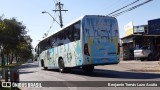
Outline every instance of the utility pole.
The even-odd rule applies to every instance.
[[[60,16],[59,14],[60,23],[61,29],[63,26],[62,13],[62,11],[66,11],[65,12],[69,10],[63,10],[62,8],[63,6],[64,5],[59,2],[58,1],[56,5],[58,8],[58,10],[53,10],[51,11],[56,11],[54,12],[59,11]]]

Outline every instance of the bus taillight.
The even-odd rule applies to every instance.
[[[84,54],[88,56],[90,56],[88,46],[87,42],[85,45],[84,43]]]

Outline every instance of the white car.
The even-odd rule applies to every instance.
[[[150,58],[151,54],[151,51],[149,46],[144,46],[139,49],[135,49],[134,52],[134,58],[138,58],[143,61],[144,60]]]

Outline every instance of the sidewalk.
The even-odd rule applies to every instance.
[[[129,70],[130,68],[130,71],[147,72],[160,72],[160,61],[139,61],[134,60],[130,61],[121,61],[119,64],[119,66],[128,68]]]
[[[128,71],[131,72],[140,72],[155,73],[160,73],[160,61],[142,61],[132,60],[130,61],[120,61],[120,63],[118,64],[110,65],[100,66],[96,66],[96,69],[100,69],[111,70],[115,71],[128,72]]]

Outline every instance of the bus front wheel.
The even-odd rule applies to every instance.
[[[41,67],[44,67],[44,62],[45,61],[41,60]]]
[[[60,57],[58,61],[59,70],[62,74],[65,70],[65,68],[63,58]]]
[[[49,69],[47,68],[49,67],[45,67],[44,62],[44,60],[41,60],[41,65],[44,69],[45,70]]]
[[[94,66],[92,65],[84,65],[86,66],[82,66],[82,68],[84,72],[85,73],[89,73],[93,72],[94,68]]]
[[[46,69],[47,71],[48,67],[43,67],[45,71]]]

